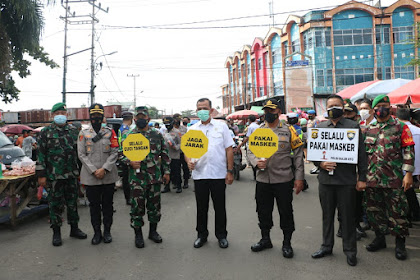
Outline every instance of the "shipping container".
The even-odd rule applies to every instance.
[[[2,117],[3,121],[7,124],[15,124],[19,123],[19,113],[17,112],[2,112]]]

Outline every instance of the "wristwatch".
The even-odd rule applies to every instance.
[[[226,171],[232,174],[234,174],[234,170],[233,169],[229,169]]]

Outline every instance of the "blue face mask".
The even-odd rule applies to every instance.
[[[107,126],[104,122],[103,124],[102,122],[101,127],[106,128]]]
[[[200,110],[197,112],[197,116],[201,119],[200,120],[204,122],[208,120],[210,117],[210,111],[208,110]]]
[[[62,125],[66,123],[67,119],[66,115],[58,115],[54,116],[54,122],[58,125]]]

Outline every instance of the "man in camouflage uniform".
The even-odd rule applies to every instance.
[[[122,143],[128,135],[140,133],[148,139],[150,143],[150,152],[143,161],[131,161],[122,154],[122,148],[120,148],[120,153],[123,163],[129,165],[129,178],[132,196],[131,201],[131,226],[135,231],[135,244],[137,248],[144,248],[144,241],[142,231],[142,227],[144,224],[143,218],[147,208],[148,219],[150,223],[150,229],[148,238],[157,243],[161,243],[162,239],[156,230],[161,217],[161,200],[160,193],[162,181],[166,185],[170,180],[170,171],[169,167],[170,161],[167,148],[163,137],[158,131],[153,128],[149,128],[148,123],[150,121],[148,109],[142,106],[136,108],[136,114],[135,118],[136,126],[129,134],[123,136]],[[136,171],[140,168],[140,172]],[[158,161],[161,157],[161,162]]]
[[[79,216],[77,210],[77,201],[78,195],[77,178],[79,175],[79,168],[77,162],[77,146],[78,130],[76,127],[68,125],[66,115],[67,111],[65,103],[58,103],[53,106],[51,111],[54,121],[48,126],[41,130],[38,140],[39,147],[38,154],[38,160],[36,170],[39,185],[45,187],[48,193],[50,223],[54,233],[52,242],[54,246],[62,246],[62,241],[60,228],[62,224],[62,213],[64,209],[64,202],[67,207],[67,218],[68,222],[71,226],[70,236],[80,239],[86,239],[87,235],[78,228]]]
[[[369,164],[367,178],[366,198],[367,208],[367,214],[369,222],[375,231],[376,237],[370,245],[366,246],[367,250],[373,252],[386,247],[385,234],[388,227],[392,235],[396,236],[396,242],[395,255],[397,259],[402,260],[406,259],[407,255],[405,247],[405,237],[409,235],[408,228],[407,213],[408,203],[404,192],[412,187],[413,182],[412,173],[414,170],[414,142],[410,131],[407,125],[393,118],[390,113],[390,103],[389,98],[385,95],[380,95],[373,100],[372,107],[374,108],[377,121],[367,127],[365,141]]]
[[[178,193],[182,193],[181,182],[181,172],[180,151],[181,139],[180,135],[180,131],[174,127],[174,122],[175,122],[174,118],[170,117],[163,118],[163,122],[167,129],[163,134],[163,136],[167,145],[169,153],[169,156],[171,160],[170,167],[170,174],[171,180]],[[165,187],[162,193],[170,192],[170,187],[168,182]]]

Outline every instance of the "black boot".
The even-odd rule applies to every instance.
[[[177,188],[176,193],[181,193],[182,191],[181,185],[179,185],[181,184],[177,185]]]
[[[150,223],[149,234],[148,238],[156,243],[162,243],[162,237],[158,234],[156,230],[157,228],[157,223]]]
[[[405,237],[396,237],[396,238],[395,257],[399,260],[405,260],[407,257],[407,252],[405,246]]]
[[[141,228],[136,228],[135,231],[135,246],[138,248],[144,248],[145,244],[144,246],[144,241],[143,237],[142,230]]]
[[[286,258],[293,258],[294,255],[293,250],[291,246],[291,241],[292,233],[290,232],[285,232],[284,235],[284,239],[282,248],[283,256]]]
[[[184,182],[183,189],[185,189],[189,188],[188,181],[189,180],[185,180]]]
[[[87,234],[86,234],[79,229],[77,224],[72,224],[74,225],[71,225],[70,237],[74,237],[80,239],[85,239],[87,238]]]
[[[161,192],[161,193],[165,193],[170,192],[170,187],[168,183],[167,186],[166,184],[164,188]]]
[[[91,241],[92,245],[97,245],[102,242],[102,237],[101,226],[94,226],[94,235]]]
[[[61,246],[62,244],[61,232],[60,227],[56,226],[54,226],[53,228],[52,226],[53,232],[53,238],[52,242],[53,246]]]
[[[381,249],[386,248],[386,243],[385,236],[379,231],[375,231],[376,237],[371,244],[367,245],[366,248],[368,251],[373,252],[377,251]]]
[[[260,241],[250,247],[253,252],[258,252],[264,250],[264,249],[273,248],[273,246],[270,237],[270,230],[261,230],[262,238]]]
[[[112,241],[112,236],[110,232],[111,226],[104,226],[104,232],[103,237],[104,243],[111,243]]]
[[[342,238],[342,227],[340,222],[339,224],[339,228],[337,232],[336,236]]]

